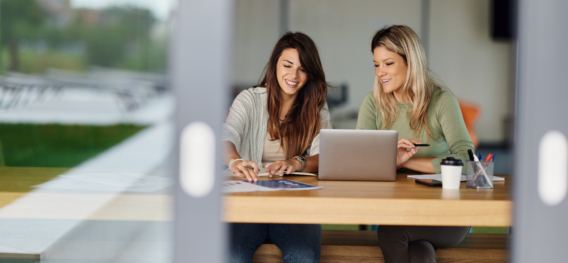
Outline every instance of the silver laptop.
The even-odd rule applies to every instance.
[[[320,131],[320,144],[319,165],[318,180],[348,180],[371,181],[395,181],[396,177],[396,165],[398,133],[396,130],[353,130],[331,129],[324,129]]]

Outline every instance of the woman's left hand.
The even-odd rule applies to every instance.
[[[298,160],[294,159],[289,160],[276,161],[265,169],[269,173],[269,177],[272,177],[274,175],[278,175],[282,176],[284,173],[289,174],[294,172],[297,170],[301,169],[301,164]]]

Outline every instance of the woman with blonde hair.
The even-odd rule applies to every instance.
[[[225,161],[232,173],[244,177],[250,181],[258,181],[257,175],[260,167],[264,167],[270,175],[280,175],[296,171],[317,172],[319,165],[319,131],[324,128],[331,128],[330,116],[326,105],[327,83],[316,45],[307,35],[298,32],[286,34],[279,39],[268,62],[265,76],[260,85],[241,92],[234,101],[223,128],[223,140],[226,141]],[[230,224],[230,262],[251,262],[254,253],[263,243],[268,238],[281,249],[284,262],[319,262],[321,245],[321,225],[299,224]]]
[[[473,149],[473,144],[466,128],[457,100],[450,92],[443,90],[428,72],[424,48],[415,32],[407,26],[396,25],[380,29],[372,39],[371,47],[376,75],[373,92],[366,95],[360,108],[357,125],[357,129],[384,129],[397,130],[399,137],[397,148],[397,168],[427,173],[441,173],[440,161],[448,156],[466,162],[468,149]],[[377,230],[380,246],[386,262],[436,262],[435,249],[453,246],[461,242],[471,227],[381,226]],[[427,143],[431,146],[418,148],[414,144]]]

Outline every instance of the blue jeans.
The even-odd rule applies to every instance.
[[[230,224],[230,263],[251,262],[255,252],[264,242],[268,237],[282,252],[284,263],[291,262],[298,263],[319,262],[321,247],[321,225],[295,224],[246,224],[241,223],[237,224]]]

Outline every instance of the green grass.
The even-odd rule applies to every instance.
[[[46,68],[54,68],[73,71],[85,71],[87,67],[87,62],[84,56],[74,55],[56,51],[51,51],[44,53],[37,53],[29,51],[21,51],[18,53],[20,66],[18,71],[23,73],[34,74],[44,73]],[[2,55],[2,68],[4,72],[9,71],[10,59],[7,49],[4,49]]]
[[[0,141],[5,164],[7,166],[34,167],[73,167],[88,159],[93,157],[126,139],[146,127],[145,126],[127,125],[98,126],[84,125],[35,124],[0,124]]]

